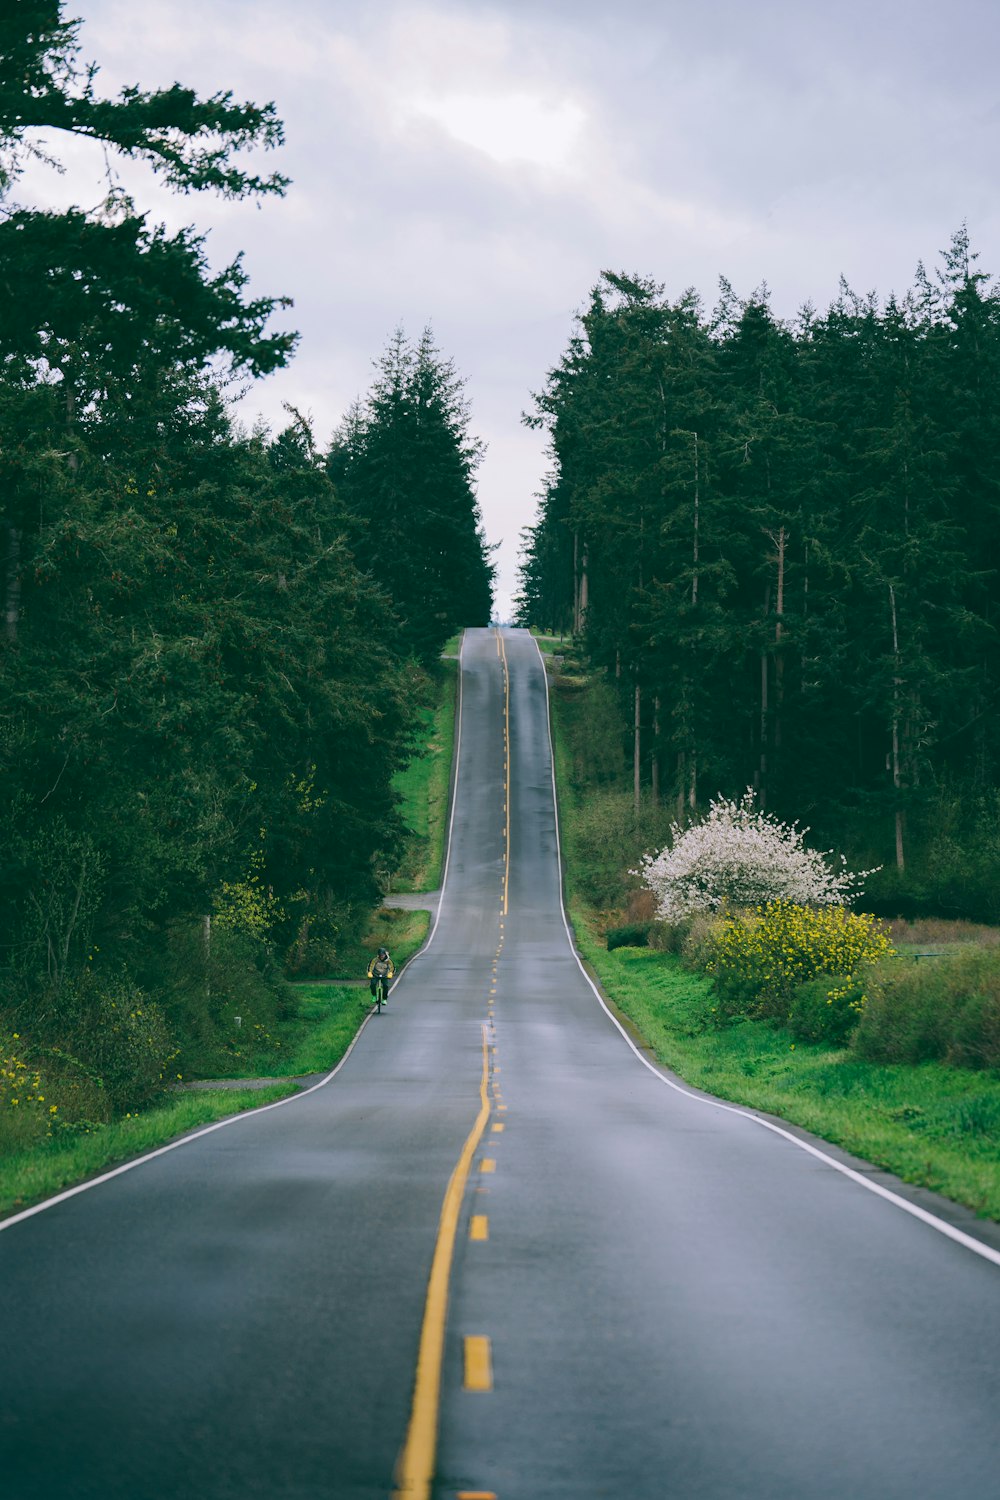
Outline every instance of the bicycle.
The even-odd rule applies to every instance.
[[[374,995],[376,1012],[380,1014],[382,1007],[386,1000],[388,991],[387,986],[386,976],[380,975],[375,977],[375,988]]]

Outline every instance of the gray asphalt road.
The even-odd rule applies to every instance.
[[[460,1220],[445,1357],[436,1497],[494,1493],[501,1500],[609,1497],[782,1500],[956,1500],[1000,1496],[1000,1270],[751,1120],[675,1091],[641,1065],[596,1001],[569,949],[560,907],[543,677],[533,643],[518,631],[503,635],[510,676],[510,804],[504,800],[505,671],[495,635],[470,631],[464,649],[461,754],[451,861],[436,935],[333,1082],[288,1104],[243,1119],[0,1233],[0,1283],[4,1290],[0,1475],[20,1498],[385,1497],[406,1426],[426,1284],[445,1184],[478,1110],[483,1022],[490,1042],[492,1120],[476,1159]],[[492,1357],[491,1389],[463,1389],[467,1338]]]

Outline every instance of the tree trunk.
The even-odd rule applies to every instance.
[[[904,813],[901,804],[901,788],[902,784],[900,746],[900,690],[901,686],[897,612],[893,584],[888,584],[891,612],[894,666],[891,736],[892,771],[895,800],[895,848],[897,869],[902,873],[905,868],[904,833]]]
[[[205,970],[205,993],[206,999],[211,999],[211,956],[212,918],[210,913],[205,915],[201,918],[203,955]]]
[[[584,543],[582,549],[579,607],[579,631],[582,632],[586,627],[586,619],[589,603],[588,562],[588,546]]]
[[[634,703],[634,749],[633,766],[634,788],[634,803],[636,815],[640,813],[641,793],[641,688],[638,681],[635,686]]]
[[[783,524],[779,530],[777,542],[777,578],[775,640],[775,701],[772,728],[772,744],[777,757],[781,745],[782,729],[783,683],[783,660],[782,643],[786,531]]]
[[[659,696],[654,696],[653,743],[651,761],[651,799],[654,807],[659,807],[660,797],[659,737],[660,733],[660,722],[659,718],[660,706]]]
[[[760,703],[759,726],[759,754],[756,787],[760,808],[765,810],[767,803],[768,781],[769,693],[769,655],[766,645],[760,656]],[[768,584],[765,588],[764,601],[764,614],[766,618],[770,605],[770,588]]]
[[[21,587],[20,567],[21,557],[21,533],[9,520],[3,525],[6,539],[5,554],[4,583],[4,635],[7,642],[13,645],[17,640],[20,609]]]
[[[698,598],[699,566],[700,487],[699,450],[698,434],[694,431],[693,436],[694,458],[694,491],[693,514],[693,553],[692,594],[691,598],[692,606],[696,606]]]

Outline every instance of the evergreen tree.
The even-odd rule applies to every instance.
[[[805,306],[793,324],[773,318],[765,287],[743,302],[726,281],[711,319],[690,295],[671,305],[650,280],[604,274],[527,421],[549,431],[554,464],[536,523],[524,533],[520,619],[573,628],[614,687],[633,731],[621,775],[630,774],[636,798],[670,789],[679,812],[754,786],[762,804],[789,818],[804,817],[866,864],[884,860],[898,871],[882,877],[887,902],[903,880],[913,902],[934,881],[971,915],[991,909],[987,877],[964,878],[956,839],[968,840],[967,867],[986,870],[997,836],[996,798],[1000,777],[1000,692],[997,624],[1000,302],[961,229],[933,279],[919,266],[913,291],[885,303],[842,286],[825,314]]]
[[[427,329],[415,348],[398,329],[378,363],[378,375],[363,405],[353,408],[336,434],[327,459],[328,472],[357,529],[359,555],[390,598],[411,649],[423,662],[435,661],[448,637],[462,626],[488,623],[491,611],[493,571],[486,549],[473,485],[482,447],[469,431],[470,415],[463,384],[450,361],[442,360]]]

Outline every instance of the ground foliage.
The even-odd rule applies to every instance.
[[[589,687],[572,659],[567,692],[555,681],[552,702],[567,902],[578,947],[610,997],[659,1060],[710,1093],[783,1117],[887,1169],[968,1205],[980,1214],[1000,1219],[1000,963],[996,956],[997,931],[939,919],[892,923],[891,937],[901,954],[880,961],[867,942],[879,930],[865,922],[827,943],[815,942],[807,924],[794,911],[783,925],[791,953],[772,955],[788,971],[783,1008],[759,1019],[735,1009],[720,1018],[717,984],[704,971],[725,918],[708,912],[674,925],[655,921],[652,892],[626,887],[640,851],[659,844],[658,828],[644,841],[639,819],[625,828],[615,819],[622,795],[600,778],[601,754],[588,756],[585,731]],[[585,835],[597,820],[619,827],[619,840],[595,870]],[[821,954],[835,967],[849,964],[862,984],[828,972],[803,980]],[[650,946],[627,946],[607,941],[619,933],[648,938]],[[629,916],[644,918],[627,928],[615,926],[626,903]],[[647,833],[660,812],[648,805]],[[913,957],[933,942],[935,957]],[[753,1008],[760,990],[741,997]],[[827,911],[846,918],[844,907],[827,907]],[[954,955],[940,952],[943,944],[956,945]]]
[[[250,1045],[265,1046],[291,1005],[282,971],[328,972],[331,957],[362,928],[405,837],[393,778],[415,749],[428,657],[440,635],[440,600],[395,588],[408,556],[370,545],[369,516],[296,412],[280,434],[240,431],[226,407],[230,381],[277,369],[290,358],[296,335],[271,329],[283,298],[251,296],[240,260],[217,272],[195,230],[169,234],[114,187],[95,211],[42,212],[16,200],[25,161],[73,133],[103,142],[110,158],[137,155],[170,187],[240,198],[284,191],[285,178],[245,171],[239,153],[281,144],[276,110],[181,88],[103,98],[60,5],[28,0],[0,19],[0,718],[0,1025],[18,1037],[9,1054],[51,1088],[54,1118],[104,1119],[139,1106],[176,1071],[222,1069]],[[447,527],[459,517],[458,498],[432,539],[440,572],[456,578],[478,557],[482,587],[477,614],[489,617],[489,574],[470,485],[473,448],[451,370],[425,340],[413,361],[424,411],[440,415],[434,453],[407,448],[398,492],[419,510],[448,468],[465,483],[463,525],[450,553]]]
[[[811,825],[820,846],[843,848],[854,866],[884,866],[865,888],[877,912],[1000,920],[1000,635],[998,491],[1000,460],[1000,299],[961,229],[932,274],[919,267],[912,290],[883,302],[843,286],[825,313],[807,306],[790,322],[773,315],[765,288],[742,301],[724,281],[718,306],[709,314],[691,291],[672,301],[648,278],[604,273],[559,364],[549,375],[527,420],[549,431],[554,467],[537,523],[525,534],[520,620],[577,637],[606,680],[618,712],[618,768],[636,767],[636,801],[668,802],[682,823],[720,795],[735,799],[751,784],[763,810]]]

